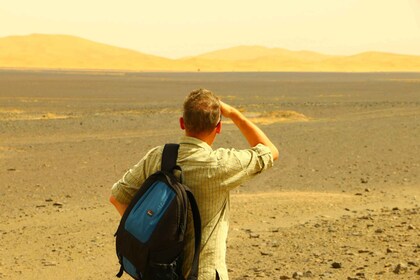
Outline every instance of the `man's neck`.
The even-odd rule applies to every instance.
[[[213,144],[215,137],[216,136],[212,134],[214,133],[206,134],[193,134],[186,132],[185,134],[186,136],[196,138],[206,143],[210,146]]]

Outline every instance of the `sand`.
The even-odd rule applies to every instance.
[[[241,108],[244,113],[255,120],[280,148],[281,156],[273,169],[232,192],[230,233],[228,243],[228,265],[231,279],[420,279],[420,205],[420,152],[419,148],[420,84],[411,82],[420,76],[397,74],[300,75],[282,74],[273,82],[273,74],[246,75],[234,74],[140,74],[136,76],[118,76],[47,73],[1,72],[0,81],[0,279],[113,279],[119,268],[115,254],[113,234],[120,218],[108,201],[111,185],[150,148],[163,143],[176,141],[183,134],[177,125],[184,93],[200,84],[218,92],[225,101]],[[247,147],[234,125],[224,120],[222,133],[214,146]]]

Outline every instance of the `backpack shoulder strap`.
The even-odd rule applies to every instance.
[[[194,228],[195,248],[192,266],[188,280],[197,280],[198,278],[199,256],[200,252],[201,240],[201,219],[197,203],[193,194],[189,188],[185,186],[185,188],[191,208],[193,214]],[[175,169],[180,168],[176,165],[178,154],[179,144],[165,144],[163,151],[162,157],[161,170],[171,172]]]
[[[179,144],[165,144],[163,151],[162,157],[161,168],[162,171],[166,171],[171,172],[175,169],[178,155]]]
[[[188,279],[189,280],[197,280],[198,278],[199,259],[201,243],[201,219],[197,203],[193,194],[188,188],[186,191],[188,196],[192,211],[193,215],[194,227],[194,231],[195,247],[193,261],[190,273]]]

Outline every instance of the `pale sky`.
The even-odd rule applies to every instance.
[[[194,0],[121,0],[117,1],[103,0],[75,0],[69,1],[47,0],[2,0],[0,6],[0,37],[15,35],[26,35],[34,33],[73,35],[99,42],[135,50],[145,53],[172,58],[177,58],[240,45],[257,45],[284,48],[292,50],[310,50],[328,54],[348,55],[366,51],[380,51],[420,55],[420,0],[214,0],[210,1]]]

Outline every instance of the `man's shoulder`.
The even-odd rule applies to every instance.
[[[271,153],[271,150],[266,146],[262,144],[257,144],[256,146],[252,147],[239,149],[237,148],[223,148],[223,147],[215,149],[214,152],[217,155],[222,157],[226,157],[228,155],[233,155],[235,156],[247,154],[251,154],[256,153],[254,154],[260,155],[264,154]]]
[[[162,145],[160,146],[156,146],[148,150],[141,160],[139,161],[142,162],[153,162],[160,161],[162,155],[163,149],[164,146]]]

